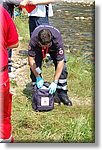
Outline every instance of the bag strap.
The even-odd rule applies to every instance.
[[[48,53],[48,46],[45,50],[42,46],[42,52],[43,58],[45,58],[47,53]]]
[[[43,85],[44,86],[48,88],[50,84],[49,82],[45,81]],[[34,91],[37,91],[38,89],[38,88],[35,83],[34,89],[33,87]],[[39,88],[39,90],[40,90],[40,89]]]
[[[44,82],[44,86],[48,88],[50,84],[49,82]]]

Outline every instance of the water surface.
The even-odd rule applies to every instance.
[[[54,12],[54,16],[49,18],[50,23],[59,29],[62,35],[65,47],[66,54],[74,54],[79,55],[79,56],[84,58],[84,60],[89,61],[87,62],[94,60],[94,53],[95,49],[94,40],[94,18],[95,10],[94,5],[84,4],[79,4],[63,2],[65,3],[61,4],[54,4],[53,7]]]

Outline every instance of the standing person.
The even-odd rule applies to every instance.
[[[54,28],[53,26],[47,25],[40,25],[34,30],[29,44],[28,57],[29,64],[31,69],[34,74],[34,81],[38,88],[40,88],[42,87],[44,82],[42,77],[41,76],[41,71],[42,61],[44,57],[45,59],[46,54],[49,53],[54,63],[55,68],[55,72],[54,76],[53,81],[49,87],[49,93],[52,94],[56,91],[59,98],[61,102],[63,102],[65,105],[72,106],[72,102],[69,99],[67,95],[67,74],[66,62],[64,52],[64,46],[61,35],[58,29]]]
[[[36,27],[40,25],[47,24],[48,26],[49,22],[49,19],[47,18],[53,16],[53,12],[52,5],[51,6],[50,1],[53,2],[53,0],[46,0],[48,1],[44,0],[36,0],[38,1],[34,0],[22,0],[22,3],[21,1],[20,5],[24,5],[23,6],[27,4],[30,4],[36,5],[36,8],[32,11],[30,12],[32,13],[28,13],[29,19],[29,24],[30,38],[32,35],[33,31]],[[32,81],[32,85],[34,85],[35,78],[33,73],[31,69],[30,70],[30,77]],[[34,3],[35,1],[35,4]]]
[[[10,85],[8,71],[8,53],[7,48],[16,48],[18,45],[18,36],[15,24],[14,23],[7,11],[3,8],[1,4],[0,5],[0,142],[6,143],[11,142],[13,142],[12,129],[11,120],[11,116],[12,98],[12,94],[10,92]]]
[[[36,8],[30,13],[28,13],[29,19],[29,23],[30,37],[31,37],[33,30],[38,26],[44,24],[49,24],[49,20],[48,17],[53,16],[52,4],[51,6],[51,4],[47,4],[45,5],[36,5]]]

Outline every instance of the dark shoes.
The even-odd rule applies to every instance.
[[[60,97],[60,101],[65,105],[70,106],[72,106],[72,102],[69,100],[68,96],[64,97]]]
[[[57,93],[57,91],[54,96],[54,102],[59,104],[60,105],[61,105],[61,101]]]
[[[64,105],[71,106],[72,106],[72,103],[69,99],[66,92],[57,93],[56,91],[54,98],[54,101],[60,105],[61,103],[61,101]]]

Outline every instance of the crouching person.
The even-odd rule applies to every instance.
[[[7,11],[1,6],[1,3],[0,6],[0,142],[3,143],[9,143],[13,142],[12,129],[11,120],[11,116],[12,98],[12,94],[10,92],[10,85],[8,71],[8,53],[7,48],[16,48],[18,45],[18,36],[16,28],[14,23]]]
[[[58,97],[63,104],[70,106],[72,106],[72,102],[69,99],[67,93],[67,75],[66,62],[64,52],[64,47],[61,35],[58,29],[54,28],[53,26],[47,25],[41,25],[34,29],[29,45],[28,56],[28,58],[29,64],[35,76],[34,76],[33,80],[39,89],[40,88],[42,87],[44,82],[42,77],[41,76],[41,70],[42,62],[43,58],[45,58],[47,53],[49,53],[53,61],[55,68],[55,72],[53,81],[49,87],[49,93],[52,94],[56,92]]]

